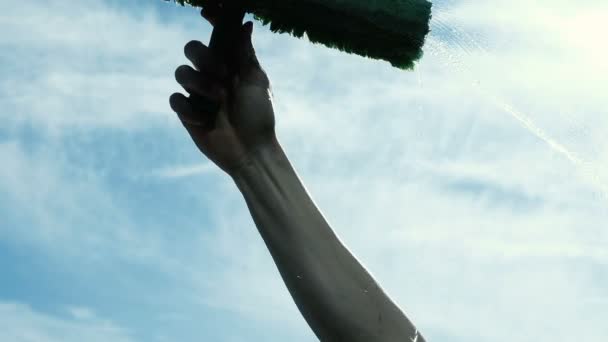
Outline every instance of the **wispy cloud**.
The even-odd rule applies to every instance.
[[[90,309],[86,307],[72,306],[67,308],[67,310],[74,319],[79,320],[89,320],[96,319],[96,314]]]
[[[195,176],[199,176],[206,173],[213,172],[217,172],[217,167],[209,162],[205,163],[192,165],[179,165],[168,167],[158,169],[151,172],[152,175],[159,178],[165,178],[172,179],[190,177]]]
[[[608,184],[608,122],[602,85],[607,77],[604,48],[595,40],[607,21],[600,20],[607,7],[602,1],[496,2],[436,1],[433,31],[416,72],[398,72],[385,64],[338,52],[255,27],[255,45],[273,83],[280,140],[313,195],[337,232],[421,327],[430,340],[502,341],[579,340],[601,342],[608,333],[603,322],[608,315],[605,269],[608,209],[597,193]],[[285,289],[234,185],[210,164],[204,162],[168,107],[167,96],[178,88],[173,81],[173,69],[184,62],[182,47],[190,39],[207,39],[209,31],[193,10],[177,9],[168,3],[136,2],[138,9],[102,1],[72,2],[54,0],[0,4],[2,32],[0,43],[12,51],[1,55],[0,128],[0,209],[10,224],[0,224],[0,238],[57,260],[85,284],[90,297],[123,298],[125,290],[138,305],[88,303],[83,307],[60,306],[68,317],[37,311],[24,304],[0,304],[0,341],[20,341],[28,330],[43,342],[80,340],[131,341],[128,331],[168,340],[221,340],[310,341],[313,337]],[[138,320],[121,315],[120,326],[99,318],[127,311]],[[99,280],[91,270],[105,270],[111,279]],[[227,329],[238,323],[244,332]]]
[[[132,16],[128,7],[115,7],[100,1],[91,1],[66,4],[60,1],[53,0],[42,3],[37,1],[18,4],[4,2],[0,7],[4,14],[0,20],[9,34],[0,35],[0,41],[3,46],[12,48],[11,53],[2,54],[3,74],[11,72],[21,75],[19,79],[3,77],[0,83],[1,105],[4,109],[0,114],[6,126],[34,122],[38,129],[113,128],[132,129],[165,123],[168,112],[167,94],[175,89],[172,76],[176,64],[182,62],[178,51],[182,50],[184,40],[196,36],[175,23],[162,23],[159,14],[149,8],[138,9],[138,17]]]
[[[79,317],[75,320],[67,318],[60,318],[37,311],[26,305],[12,302],[0,302],[0,340],[10,342],[26,341],[49,342],[74,342],[79,341],[104,342],[108,341],[127,342],[135,341],[127,330],[107,320],[93,316],[83,320]]]

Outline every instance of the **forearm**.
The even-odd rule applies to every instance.
[[[423,342],[422,338],[402,312],[388,297],[365,269],[339,240],[312,200],[277,142],[256,150],[242,167],[232,175],[234,180],[244,197],[257,227],[271,254],[286,285],[302,314],[322,342],[339,342],[412,341]]]

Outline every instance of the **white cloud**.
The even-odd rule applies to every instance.
[[[67,310],[74,319],[79,320],[91,320],[96,318],[96,314],[90,309],[86,307],[72,306],[67,308]]]
[[[11,14],[0,19],[6,32],[12,33],[0,35],[0,44],[13,50],[3,57],[5,72],[11,74],[0,82],[0,105],[4,108],[0,115],[5,124],[12,125],[34,122],[39,129],[56,131],[64,129],[104,127],[109,128],[134,129],[152,125],[164,124],[169,116],[168,94],[178,88],[174,85],[173,72],[177,64],[186,62],[181,53],[184,42],[192,35],[176,24],[162,23],[158,13],[142,7],[138,17],[131,16],[126,8],[109,6],[101,1],[92,1],[68,3],[54,0],[45,2],[1,3],[0,11]]]
[[[127,330],[106,319],[95,317],[87,317],[87,320],[81,320],[79,316],[76,320],[53,316],[37,311],[26,305],[20,303],[0,302],[0,340],[7,342],[27,342],[31,341],[42,342],[78,342],[82,341],[99,342],[115,341],[120,342],[135,342]]]
[[[151,174],[155,176],[155,177],[172,179],[196,176],[199,176],[206,173],[213,172],[217,171],[217,167],[209,162],[206,163],[193,165],[183,165],[167,167],[152,171]]]
[[[608,318],[606,279],[601,276],[608,258],[604,247],[608,243],[606,202],[597,195],[608,185],[608,122],[603,87],[607,75],[603,44],[593,43],[606,24],[604,2],[489,2],[446,2],[438,4],[425,56],[414,72],[395,71],[386,64],[344,54],[255,27],[255,44],[274,85],[280,136],[298,171],[337,232],[412,316],[427,337],[447,336],[470,341],[528,341],[572,339],[599,342],[608,334],[602,322]],[[61,145],[53,144],[37,154],[27,150],[22,141],[1,144],[0,188],[14,206],[36,223],[27,233],[7,226],[0,230],[4,239],[22,238],[47,247],[51,254],[83,256],[94,250],[100,260],[115,255],[152,266],[175,279],[175,285],[196,303],[235,312],[267,329],[287,329],[294,339],[311,340],[311,334],[289,297],[235,187],[228,180],[219,185],[227,189],[212,200],[199,194],[207,189],[189,187],[186,194],[213,213],[192,214],[192,226],[171,234],[184,234],[193,244],[177,247],[161,237],[134,229],[140,222],[113,203],[113,196],[96,169],[84,168],[82,177],[71,177],[74,170],[64,164]],[[117,129],[146,129],[153,124],[175,132],[183,128],[170,118],[167,97],[174,89],[173,68],[186,60],[181,57],[182,45],[190,39],[205,37],[208,31],[189,31],[197,11],[183,23],[158,21],[154,12],[145,10],[137,17],[99,2],[69,3],[53,1],[41,6],[25,3],[0,5],[1,12],[16,11],[14,16],[2,18],[2,24],[17,34],[1,36],[1,43],[34,51],[56,52],[40,63],[36,54],[15,54],[37,71],[26,84],[12,75],[0,82],[1,117],[9,128],[28,124],[60,135],[69,130]],[[159,167],[150,172],[155,177],[186,181],[209,176],[210,165],[183,160],[170,167]],[[36,322],[50,319],[18,304],[1,309]],[[75,309],[71,316],[98,321],[93,311]],[[506,109],[512,107],[533,125],[527,128]],[[85,234],[77,226],[95,221],[99,226]],[[200,231],[202,220],[212,220],[213,231]],[[553,141],[576,157],[570,158],[547,142]],[[51,320],[56,326],[69,327],[76,323]],[[176,150],[196,149],[191,145],[176,144]],[[37,25],[49,18],[47,26]]]

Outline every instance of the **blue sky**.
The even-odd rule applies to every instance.
[[[567,1],[490,1],[482,2],[436,1],[431,33],[425,46],[425,55],[414,71],[398,71],[387,64],[341,53],[283,35],[275,35],[256,23],[253,42],[273,85],[279,138],[306,185],[337,233],[431,341],[478,342],[574,340],[604,342],[608,336],[608,108],[605,98],[608,53],[603,32],[608,32],[608,6],[603,0]],[[199,154],[168,106],[168,96],[179,89],[173,78],[174,69],[185,62],[182,46],[191,39],[207,40],[211,31],[194,10],[159,1],[89,0],[85,1],[32,0],[0,3],[0,250],[0,342],[99,341],[315,341],[288,295],[233,183]]]

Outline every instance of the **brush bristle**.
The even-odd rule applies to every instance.
[[[318,43],[347,52],[375,59],[384,60],[401,69],[412,69],[415,61],[421,58],[424,41],[429,31],[429,23],[431,15],[431,3],[425,0],[387,0],[381,1],[353,0],[237,0],[241,2],[245,10],[265,25],[269,25],[271,30],[278,33],[287,33],[300,38],[305,34],[311,42]],[[209,0],[173,0],[178,3],[200,7],[204,7]]]

